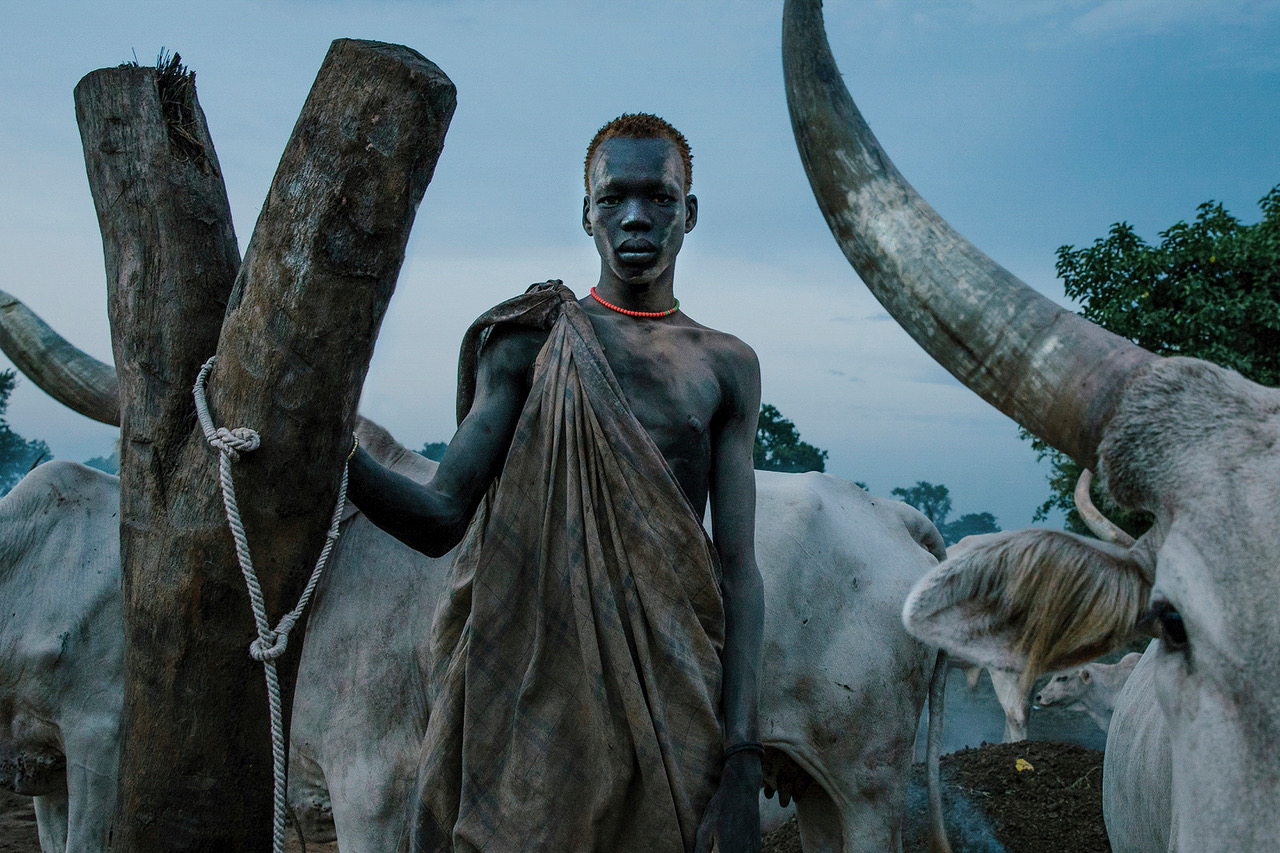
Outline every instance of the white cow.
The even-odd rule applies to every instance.
[[[786,0],[782,41],[788,101],[795,137],[812,189],[833,235],[863,280],[899,324],[960,381],[1042,440],[1099,473],[1105,489],[1121,508],[1150,512],[1155,522],[1131,549],[1040,531],[1010,534],[1001,546],[939,566],[913,592],[903,616],[913,634],[975,663],[1033,673],[1077,665],[1125,644],[1137,624],[1151,624],[1160,641],[1147,652],[1134,677],[1151,675],[1150,701],[1132,703],[1134,718],[1159,713],[1170,747],[1172,850],[1211,853],[1276,849],[1280,828],[1280,589],[1280,391],[1196,358],[1156,356],[1038,294],[958,234],[907,182],[874,137],[849,95],[825,37],[820,0]],[[1108,737],[1112,744],[1129,723],[1122,701]],[[1134,849],[1113,834],[1114,849]]]
[[[34,797],[42,851],[105,851],[116,795],[118,753],[117,726],[123,701],[121,654],[123,644],[119,560],[118,482],[115,477],[74,463],[46,463],[24,479],[0,501],[0,785]]]
[[[1104,733],[1108,731],[1118,696],[1141,656],[1140,652],[1131,652],[1114,664],[1090,663],[1054,674],[1036,695],[1035,702],[1040,707],[1060,706],[1070,711],[1085,711]]]
[[[903,504],[872,496],[850,483],[822,474],[758,474],[758,553],[765,584],[766,632],[760,723],[769,788],[794,797],[807,850],[877,851],[899,849],[915,726],[934,665],[934,652],[905,633],[897,615],[909,588],[942,554],[940,537],[924,516]],[[9,785],[34,796],[45,853],[104,850],[115,799],[118,719],[122,692],[122,636],[118,552],[118,479],[74,463],[52,462],[38,468],[0,502],[0,600],[11,613],[0,633],[0,748]],[[306,828],[324,827],[332,819],[340,849],[347,853],[405,849],[405,813],[427,714],[425,657],[431,616],[448,576],[449,560],[428,558],[401,545],[357,514],[349,516],[309,617],[293,715],[290,796]],[[435,464],[407,451],[376,426],[362,421],[360,442],[385,463],[408,476],[429,477]]]

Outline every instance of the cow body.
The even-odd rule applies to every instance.
[[[105,851],[116,797],[119,718],[123,701],[122,650],[123,643],[119,559],[118,482],[116,478],[75,463],[51,462],[37,469],[0,500],[0,740],[0,785],[35,797],[42,851]]]
[[[924,516],[904,504],[873,496],[850,483],[820,473],[794,475],[758,472],[756,550],[764,581],[766,608],[759,732],[765,745],[798,764],[815,783],[795,792],[802,844],[809,851],[882,851],[899,849],[914,737],[933,663],[933,650],[911,639],[901,627],[900,606],[912,584],[943,555],[940,537]],[[786,794],[785,782],[775,778],[772,783]]]
[[[908,588],[941,557],[941,539],[923,516],[904,504],[875,497],[833,476],[759,473],[757,547],[765,584],[766,626],[759,730],[768,750],[769,786],[795,798],[806,850],[896,850],[900,837],[914,736],[934,653],[903,630],[898,613]],[[118,479],[72,463],[55,462],[39,467],[0,503],[0,522],[13,564],[1,575],[0,600],[27,621],[6,623],[5,649],[18,648],[0,659],[4,706],[24,709],[4,731],[3,754],[28,756],[4,766],[46,768],[23,777],[18,790],[38,796],[37,813],[44,851],[103,850],[115,803],[123,644],[118,551]],[[348,513],[336,550],[314,598],[301,659],[291,727],[290,799],[305,830],[318,840],[332,830],[343,853],[405,849],[407,801],[412,797],[418,752],[429,711],[426,679],[431,618],[449,580],[449,558],[428,558],[380,532],[360,514]],[[430,476],[436,464],[405,450],[367,421],[361,425],[361,443],[392,469],[419,480]],[[65,753],[65,784],[59,762]]]
[[[1108,732],[1103,770],[1103,813],[1113,853],[1163,853],[1180,848],[1170,842],[1174,827],[1172,816],[1172,761],[1168,728],[1156,697],[1155,674],[1159,652],[1158,641],[1153,641],[1137,663],[1118,695]]]

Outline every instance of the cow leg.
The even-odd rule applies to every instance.
[[[1003,743],[1010,743],[1027,740],[1030,707],[1029,696],[1024,694],[1019,687],[1020,673],[1007,670],[990,669],[990,674],[996,695],[1004,711],[1006,722]]]
[[[901,808],[894,808],[892,793],[889,787],[879,791],[862,788],[859,795],[852,798],[842,806],[818,785],[814,784],[795,799],[797,819],[800,831],[802,849],[809,853],[902,853],[901,820]]]
[[[41,853],[67,853],[68,801],[65,776],[60,791],[33,797]]]
[[[808,853],[851,853],[845,849],[843,839],[844,835],[839,808],[829,795],[819,786],[815,784],[808,789],[803,796],[797,798],[795,802],[802,849]]]
[[[287,799],[303,838],[309,843],[326,843],[336,840],[331,801],[322,769],[306,749],[295,741],[291,746],[289,758]]]
[[[66,772],[67,792],[67,850],[88,853],[107,853],[117,797],[119,757],[118,737],[113,718],[110,727],[88,727],[72,732],[63,727],[67,757]]]
[[[408,850],[408,832],[405,803],[413,797],[412,775],[403,772],[397,773],[387,767],[387,760],[363,760],[355,755],[336,774],[332,771],[327,775],[338,848],[343,853],[392,853]],[[411,749],[403,754],[417,755]]]

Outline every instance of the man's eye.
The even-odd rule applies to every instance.
[[[597,204],[603,206],[611,206],[617,204],[618,200],[616,196],[603,196],[597,202]]]

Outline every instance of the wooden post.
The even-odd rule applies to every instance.
[[[210,263],[202,237],[155,233],[147,222],[158,208],[173,207],[159,219],[179,224],[187,214],[230,236],[230,220],[204,203],[203,188],[167,177],[110,182],[128,168],[88,169],[103,225],[125,438],[122,462],[122,545],[126,630],[126,683],[119,808],[112,847],[123,850],[244,851],[270,848],[272,778],[266,696],[261,666],[247,656],[254,626],[216,483],[217,458],[194,421],[190,390],[199,364],[217,347],[219,359],[208,388],[215,423],[258,430],[263,446],[233,466],[239,501],[272,624],[294,604],[323,543],[373,342],[399,271],[415,211],[434,168],[454,105],[453,86],[438,68],[407,47],[339,39],[331,47],[286,148],[238,276],[231,287],[224,264],[207,291],[191,277]],[[147,87],[129,82],[138,69],[117,69],[91,74],[76,90],[87,160],[127,148],[110,136],[138,120],[134,95],[111,95],[106,91]],[[198,145],[178,149],[168,127],[170,172],[218,171],[201,117],[177,139]],[[279,666],[288,715],[302,634],[299,625]],[[150,196],[146,209],[109,202],[121,188]],[[131,133],[160,147],[154,127]],[[156,270],[182,269],[169,286]],[[122,123],[116,103],[133,117]]]

